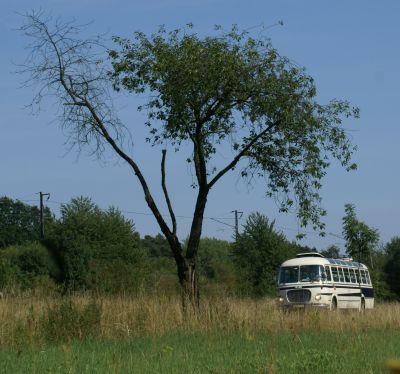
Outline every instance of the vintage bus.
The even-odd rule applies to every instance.
[[[327,258],[320,254],[315,252],[298,254],[295,258],[285,261],[280,267],[277,279],[278,301],[279,305],[284,308],[294,308],[317,307],[333,309],[342,308],[355,308],[360,310],[373,308],[374,304],[374,293],[368,269],[364,264],[348,259],[337,259]]]

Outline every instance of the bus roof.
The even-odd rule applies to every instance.
[[[322,253],[314,252],[307,252],[305,253],[300,253],[296,255],[296,258],[307,257],[315,257],[324,258],[326,257],[321,254]]]
[[[355,261],[351,261],[347,259],[339,259],[327,258],[319,256],[304,256],[302,257],[297,257],[283,262],[281,266],[288,266],[311,265],[327,265],[347,267],[352,268],[356,268],[367,269],[367,267],[363,264]]]

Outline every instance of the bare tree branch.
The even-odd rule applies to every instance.
[[[281,122],[278,120],[269,125],[262,131],[258,134],[242,148],[242,150],[234,157],[232,161],[217,173],[214,177],[208,184],[208,189],[211,189],[214,184],[225,174],[230,170],[235,167],[242,157],[246,155],[246,154],[257,141],[271,130]]]
[[[23,73],[29,73],[32,83],[40,82],[43,86],[39,89],[39,93],[35,100],[39,102],[43,98],[43,94],[49,93],[61,99],[63,106],[62,120],[64,124],[76,137],[73,141],[80,147],[95,140],[94,152],[101,153],[104,149],[104,142],[110,146],[118,156],[128,163],[133,170],[141,185],[147,203],[163,233],[170,243],[175,257],[181,257],[181,251],[179,241],[176,235],[176,225],[171,231],[161,214],[138,164],[121,147],[123,126],[119,120],[113,113],[111,101],[106,84],[110,83],[106,72],[99,62],[95,53],[91,54],[97,42],[93,40],[77,40],[72,37],[76,29],[68,23],[56,23],[55,29],[51,31],[48,26],[48,20],[42,20],[41,14],[32,13],[27,15],[28,22],[22,29],[26,35],[32,37],[35,42],[31,46],[31,56],[24,68]]]
[[[172,223],[172,231],[173,235],[176,235],[177,230],[177,226],[176,219],[172,206],[167,189],[166,185],[165,168],[166,150],[164,149],[163,148],[162,153],[161,171],[162,179],[162,187],[170,215]]]

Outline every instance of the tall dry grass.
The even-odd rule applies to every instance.
[[[128,296],[104,297],[75,296],[67,298],[55,297],[42,298],[27,296],[0,299],[0,346],[39,342],[43,339],[46,316],[67,302],[77,310],[84,310],[89,304],[96,304],[101,315],[96,330],[96,338],[105,339],[147,335],[159,336],[172,331],[211,333],[215,331],[240,331],[250,334],[263,331],[272,333],[287,332],[297,333],[303,331],[364,331],[370,329],[400,329],[400,303],[381,304],[363,313],[356,311],[339,311],[335,312],[310,310],[303,312],[284,313],[278,309],[274,301],[269,299],[202,298],[200,311],[183,313],[179,296],[141,296],[133,298]]]

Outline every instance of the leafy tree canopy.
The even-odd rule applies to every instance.
[[[4,196],[5,197],[0,197],[0,248],[4,248],[13,245],[17,245],[41,239],[40,238],[40,212],[38,207],[29,205],[17,200],[14,200]],[[44,212],[45,220],[49,222],[53,221],[53,216],[48,208],[45,208]]]
[[[340,249],[338,246],[334,245],[330,245],[326,250],[321,251],[321,254],[328,258],[334,258],[336,259],[340,257]]]
[[[280,207],[286,212],[296,201],[300,220],[303,225],[310,221],[322,229],[319,218],[324,212],[319,206],[319,195],[320,181],[329,165],[329,154],[338,159],[348,170],[356,167],[349,160],[354,149],[341,125],[343,116],[358,115],[358,109],[350,107],[348,102],[335,100],[323,106],[316,101],[316,89],[313,78],[306,74],[304,68],[299,67],[280,55],[268,40],[256,39],[234,26],[231,31],[216,36],[200,37],[189,30],[176,30],[168,32],[163,28],[151,36],[138,32],[132,40],[114,37],[119,48],[110,51],[114,70],[112,74],[115,88],[137,93],[148,92],[150,99],[140,108],[148,111],[149,141],[153,144],[173,144],[177,150],[183,142],[190,141],[195,145],[194,157],[187,160],[194,162],[199,184],[208,179],[209,188],[222,176],[226,169],[217,170],[214,164],[207,164],[225,142],[237,156],[227,169],[235,167],[240,158],[246,161],[242,164],[241,175],[250,179],[254,177],[267,178],[267,195],[281,194]]]
[[[199,259],[199,271],[201,275],[214,280],[223,280],[230,277],[233,278],[233,263],[232,259],[233,255],[233,244],[226,241],[213,238],[202,238],[200,242]]]
[[[278,269],[282,262],[294,256],[298,251],[299,247],[288,242],[283,233],[276,230],[274,221],[270,222],[267,217],[259,213],[251,213],[245,223],[243,233],[239,235],[234,246],[234,260],[239,272],[239,276],[242,281],[242,290],[247,293],[258,295],[271,294],[275,293],[275,284],[273,279],[276,275]]]
[[[61,205],[61,218],[48,231],[47,244],[58,262],[61,270],[61,280],[69,289],[87,288],[95,276],[100,263],[110,264],[114,262],[127,263],[135,263],[142,262],[143,252],[139,250],[139,237],[134,228],[133,222],[127,219],[117,210],[113,208],[103,211],[87,197],[73,198],[69,204]]]
[[[160,234],[153,237],[149,235],[145,235],[143,239],[140,240],[140,245],[147,254],[152,257],[164,257],[172,259],[172,255],[171,250],[165,237]]]
[[[346,251],[348,255],[357,260],[370,263],[371,252],[374,250],[379,240],[379,234],[377,229],[371,228],[363,222],[357,219],[355,211],[355,206],[351,204],[345,204],[345,215],[343,218],[343,234],[346,241]]]
[[[394,237],[386,244],[385,248],[385,252],[387,256],[386,258],[386,262],[384,266],[384,270],[386,274],[388,283],[390,287],[391,291],[395,293],[398,299],[400,299],[400,237]]]

